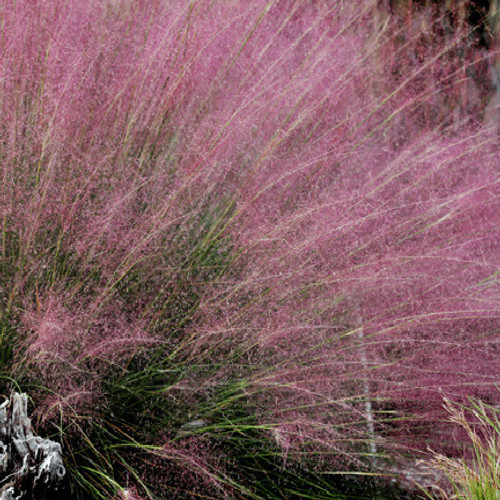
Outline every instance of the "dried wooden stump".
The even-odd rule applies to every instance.
[[[27,412],[28,402],[27,395],[13,392],[10,397],[0,405],[0,500],[16,500],[35,499],[39,500],[50,497],[51,492],[55,492],[62,483],[66,473],[62,458],[62,450],[59,443],[35,435]]]

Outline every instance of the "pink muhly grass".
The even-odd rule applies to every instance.
[[[172,461],[218,485],[218,467],[209,445],[199,456],[175,443],[176,428],[204,411],[219,416],[242,398],[258,432],[291,459],[319,455],[317,468],[376,466],[380,450],[413,448],[421,435],[436,437],[441,431],[440,390],[455,397],[497,398],[493,387],[498,378],[498,252],[499,226],[498,137],[488,124],[472,118],[481,96],[463,106],[459,98],[443,99],[462,85],[454,75],[477,54],[457,59],[463,38],[439,40],[423,51],[421,34],[402,36],[389,21],[378,21],[373,2],[291,2],[286,9],[280,1],[222,2],[40,2],[6,4],[3,18],[1,59],[2,199],[5,316],[19,329],[19,346],[8,369],[29,386],[39,386],[38,411],[49,421],[56,407],[86,436],[82,418],[104,427],[127,393],[138,399],[150,388],[138,375],[155,373],[149,401],[165,411],[157,419],[169,426],[162,435],[134,429]],[[391,75],[392,60],[383,60],[389,50],[399,50],[411,60],[402,74]],[[119,434],[133,443],[128,422],[118,422]],[[454,121],[443,117],[453,106],[461,107]],[[231,433],[217,421],[220,436]]]
[[[298,396],[297,405],[312,408],[304,411],[304,421],[316,414],[320,427],[337,402],[349,399],[353,417],[363,412],[362,400],[370,397],[388,407],[389,411],[399,411],[400,399],[411,408],[415,399],[424,399],[429,410],[440,406],[439,386],[456,395],[474,392],[488,398],[497,379],[495,367],[498,320],[497,282],[498,196],[497,138],[487,125],[446,136],[415,129],[412,140],[405,131],[404,146],[395,148],[391,137],[377,123],[377,115],[359,128],[348,122],[327,126],[328,117],[339,119],[339,115],[325,114],[311,139],[306,142],[309,112],[315,111],[314,96],[321,107],[326,105],[325,89],[316,89],[310,74],[306,84],[297,77],[292,83],[305,89],[304,99],[292,110],[297,119],[270,138],[256,158],[251,178],[240,191],[240,204],[233,221],[238,241],[245,247],[238,259],[247,265],[248,276],[230,296],[239,306],[211,333],[216,343],[222,332],[239,331],[244,321],[252,345],[247,354],[255,358],[255,352],[272,353],[269,370],[277,390],[269,389],[269,402],[292,409],[290,391]],[[398,86],[398,93],[414,107],[427,100],[425,87],[415,95],[405,93],[414,82],[409,76],[407,85]],[[351,85],[344,100],[355,110],[372,96],[356,94]],[[434,418],[429,411],[420,414],[413,412],[415,422]],[[372,395],[360,393],[364,376]],[[429,64],[426,58],[415,71],[417,75]],[[294,138],[302,132],[299,149],[294,149]],[[410,104],[404,104],[395,111],[401,115]],[[318,61],[310,55],[310,70]],[[272,117],[266,116],[265,130]],[[415,126],[410,119],[405,127]],[[351,33],[345,37],[353,44]]]

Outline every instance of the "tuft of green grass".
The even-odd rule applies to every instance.
[[[461,458],[451,458],[435,452],[431,465],[444,473],[451,486],[450,490],[440,487],[440,494],[444,499],[469,500],[500,500],[500,410],[483,402],[471,400],[471,404],[467,406],[454,403],[446,399],[444,405],[450,416],[450,422],[459,426],[464,430],[469,439],[469,448]]]

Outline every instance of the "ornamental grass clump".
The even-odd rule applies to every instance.
[[[450,422],[459,426],[466,435],[469,441],[462,459],[450,458],[435,452],[431,464],[442,472],[449,482],[451,487],[446,490],[440,487],[442,498],[455,498],[459,500],[497,500],[500,496],[500,434],[499,409],[480,402],[473,401],[468,406],[456,405],[445,399],[445,406],[450,415]]]
[[[338,498],[340,492],[332,472],[382,473],[405,455],[415,457],[427,442],[445,435],[440,390],[456,398],[471,395],[495,401],[498,376],[498,242],[500,222],[497,130],[473,113],[481,98],[448,118],[460,101],[444,98],[464,82],[454,79],[456,65],[467,69],[471,59],[456,49],[465,38],[439,39],[415,59],[416,38],[404,41],[392,18],[381,16],[375,1],[247,1],[37,1],[27,2],[0,1],[0,162],[1,176],[0,365],[5,393],[17,387],[32,396],[36,429],[61,443],[69,480],[67,491],[75,498],[309,498]],[[404,71],[394,71],[393,49],[413,61]]]

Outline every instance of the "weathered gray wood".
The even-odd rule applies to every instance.
[[[45,492],[55,491],[62,482],[66,473],[63,463],[61,447],[59,443],[35,435],[28,414],[28,400],[26,395],[13,392],[10,397],[0,405],[0,500],[20,500],[46,497]]]

